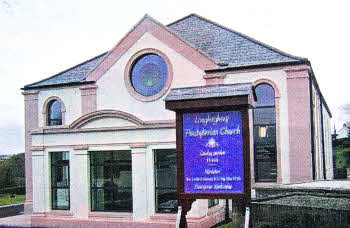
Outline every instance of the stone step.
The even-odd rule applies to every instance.
[[[273,199],[256,201],[251,203],[251,216],[253,227],[263,228],[264,227],[305,227],[309,228],[314,227],[333,227],[337,228],[344,227],[350,227],[350,198],[334,197],[309,195],[295,194],[285,196],[277,197]]]
[[[256,194],[256,199],[257,201],[266,199],[284,197],[282,196],[301,195],[311,195],[315,196],[334,197],[349,198],[350,200],[350,190],[348,189],[332,189],[312,188],[255,188]]]

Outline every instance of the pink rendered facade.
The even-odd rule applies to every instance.
[[[32,225],[37,226],[83,227],[175,227],[176,214],[157,213],[155,207],[154,166],[154,151],[165,149],[175,149],[175,118],[171,113],[165,111],[163,98],[171,88],[251,82],[256,86],[263,84],[270,85],[274,91],[274,99],[276,135],[276,180],[271,182],[256,181],[254,148],[251,154],[252,188],[271,186],[327,179],[333,179],[332,152],[330,137],[330,111],[321,94],[309,63],[274,65],[221,70],[215,60],[150,17],[146,16],[106,55],[90,70],[86,77],[87,84],[72,84],[32,88],[24,88],[25,110],[26,197],[25,206],[25,214],[32,214]],[[132,158],[132,188],[133,210],[129,212],[102,212],[92,210],[90,183],[89,154],[99,150],[129,150]],[[135,61],[147,53],[153,53],[164,58],[170,73],[162,91],[148,98],[136,92],[128,78]],[[50,153],[68,151],[72,160],[70,165],[71,181],[70,194],[71,198],[69,210],[53,210],[51,206],[52,200],[52,190],[50,186]],[[189,228],[211,227],[224,219],[225,207],[224,200],[210,209],[206,200],[197,202],[188,216]],[[62,126],[47,126],[48,106],[51,100],[61,101]],[[253,136],[253,125],[250,134]],[[109,90],[114,92],[106,95]]]
[[[290,116],[289,123],[293,126],[290,130],[290,141],[291,153],[290,155],[291,165],[290,169],[295,171],[291,173],[291,182],[297,182],[308,181],[312,180],[312,172],[310,169],[310,165],[312,162],[311,157],[311,153],[305,153],[305,151],[311,151],[311,140],[303,140],[309,138],[311,134],[310,111],[310,101],[309,83],[307,71],[302,71],[300,72],[288,72],[288,91],[289,105],[288,109]],[[310,126],[306,129],[305,126]],[[309,99],[305,99],[307,96]]]

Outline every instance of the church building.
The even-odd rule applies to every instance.
[[[225,84],[232,85],[251,83],[255,89],[256,101],[252,109],[251,138],[252,152],[250,156],[252,197],[254,198],[254,189],[263,186],[279,186],[295,183],[333,179],[333,164],[331,138],[330,111],[323,97],[308,59],[291,55],[195,14],[191,14],[168,25],[164,25],[147,15],[143,18],[110,50],[50,77],[23,87],[25,106],[25,132],[26,188],[25,213],[31,214],[32,226],[71,227],[175,227],[177,209],[176,186],[177,174],[175,113],[166,109],[164,99],[171,89]],[[187,216],[189,227],[210,227],[223,220],[225,213],[225,200],[201,199],[194,202]]]

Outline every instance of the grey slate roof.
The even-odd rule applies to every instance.
[[[192,45],[206,54],[216,61],[220,69],[225,68],[247,66],[276,63],[285,63],[302,61],[306,59],[289,55],[244,35],[224,27],[199,16],[194,14],[190,15],[172,23],[167,27],[180,37],[188,42]],[[84,83],[88,72],[92,70],[103,58],[108,53],[106,52],[82,63],[43,80],[24,86],[24,89],[66,84],[77,83]]]
[[[170,91],[164,100],[167,101],[190,100],[193,99],[201,99],[215,97],[228,97],[235,96],[248,95],[253,92],[253,83],[238,83],[236,84],[223,84],[203,86],[198,87],[178,88],[174,88],[170,90]]]
[[[84,82],[87,74],[94,66],[98,64],[107,53],[107,52],[104,53],[99,55],[91,59],[77,65],[66,70],[41,81],[37,82],[24,86],[24,89],[31,88],[41,87],[46,86],[63,84],[78,83]]]
[[[242,34],[217,24],[199,16],[194,14],[192,14],[168,25],[168,27],[178,35],[211,57],[220,65],[225,65],[225,67],[235,67],[255,65],[275,63],[300,61],[306,59],[290,55],[269,46]]]

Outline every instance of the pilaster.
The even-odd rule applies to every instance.
[[[81,97],[82,115],[84,115],[86,114],[97,110],[97,100],[96,96],[97,86],[95,85],[89,85],[80,88],[81,92]]]
[[[32,166],[31,166],[33,171],[32,175],[32,179],[33,186],[31,186],[34,190],[31,195],[32,197],[32,205],[31,212],[36,213],[44,213],[46,208],[46,196],[45,191],[46,185],[45,176],[45,172],[48,172],[45,169],[44,148],[42,147],[34,147],[36,148],[31,148],[32,158],[31,157],[32,162]]]
[[[89,155],[87,146],[80,146],[74,148],[73,152],[70,156],[71,161],[70,162],[70,189],[71,209],[73,216],[82,219],[88,219],[88,215],[90,210],[90,205],[89,201],[90,197],[89,190],[90,183],[89,172]]]
[[[146,155],[146,145],[142,144],[138,145],[133,145],[131,153],[132,153],[132,178],[133,200],[133,219],[138,220],[146,218],[148,215],[147,211],[148,207],[147,194],[148,191],[147,186],[147,178]]]
[[[26,198],[24,206],[24,214],[32,214],[33,210],[33,195],[32,190],[33,192],[32,181],[32,156],[30,148],[32,143],[31,138],[30,131],[33,129],[38,127],[38,90],[29,90],[22,93],[24,96],[24,102],[25,114],[24,118],[25,124],[25,170],[26,194]]]

